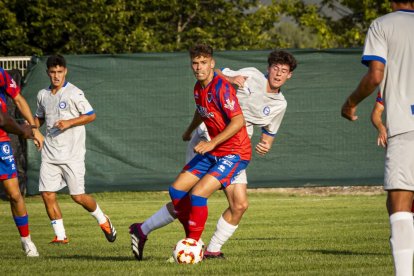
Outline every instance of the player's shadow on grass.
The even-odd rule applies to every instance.
[[[97,260],[106,261],[136,261],[133,256],[101,256],[83,255],[74,255],[70,256],[56,256],[46,257],[49,259],[65,259],[84,260],[90,260],[99,261]]]
[[[329,255],[354,255],[358,256],[358,255],[362,256],[366,255],[379,256],[385,256],[390,254],[381,253],[365,252],[356,252],[345,250],[335,250],[321,249],[319,250],[304,250],[304,251],[312,253],[319,253]]]

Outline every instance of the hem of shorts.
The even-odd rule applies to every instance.
[[[414,192],[414,186],[404,185],[400,185],[391,187],[384,186],[384,191],[401,190],[405,191],[409,191]]]

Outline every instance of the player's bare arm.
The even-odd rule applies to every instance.
[[[274,137],[266,134],[264,133],[262,133],[260,140],[260,142],[256,145],[255,150],[259,155],[263,156],[269,152],[271,148],[274,141]]]
[[[245,82],[247,78],[247,77],[240,75],[232,77],[224,75],[220,69],[214,69],[215,72],[219,75],[223,77],[227,80],[232,84],[237,86],[241,88],[243,88]]]
[[[79,116],[79,117],[67,120],[58,120],[55,124],[54,126],[63,131],[69,128],[82,125],[85,125],[95,120],[96,119],[96,115],[94,112],[93,114],[87,115],[86,114]]]
[[[222,143],[230,138],[238,132],[245,124],[244,115],[240,114],[233,117],[232,117],[230,122],[224,130],[210,141],[202,141],[193,148],[195,152],[200,154],[204,154],[212,150],[218,145]]]
[[[27,102],[24,97],[20,94],[18,94],[13,100],[16,105],[18,109],[29,124],[29,125],[33,126],[36,125],[35,122],[34,118],[32,114],[29,106]],[[44,137],[41,133],[37,128],[33,128],[33,132],[36,139],[33,140],[38,150],[41,150],[43,146],[44,141]]]
[[[194,130],[202,123],[202,119],[197,110],[195,110],[192,121],[185,131],[182,136],[183,141],[187,141],[191,140],[191,135]]]
[[[26,139],[36,139],[33,132],[34,127],[33,125],[23,124],[25,125],[20,125],[11,117],[6,113],[0,112],[0,128],[4,129],[6,132],[15,134],[21,136]]]
[[[356,112],[357,105],[364,99],[371,94],[372,94],[381,82],[384,76],[384,70],[385,66],[382,62],[376,61],[371,61],[370,63],[368,72],[364,75],[355,91],[348,97],[342,107],[341,114],[343,117],[351,121],[354,121],[358,119]]]
[[[382,114],[384,110],[384,106],[380,103],[376,102],[376,103],[373,110],[371,114],[371,121],[375,128],[378,130],[377,145],[385,148],[387,145],[387,130],[382,120]]]

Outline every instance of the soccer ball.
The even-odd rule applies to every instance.
[[[194,264],[199,262],[202,261],[203,257],[203,249],[201,244],[195,240],[190,238],[185,238],[179,241],[178,241],[174,248],[173,252],[173,256],[176,263],[183,264]]]

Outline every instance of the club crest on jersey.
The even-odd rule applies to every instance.
[[[207,99],[209,103],[212,101],[213,95],[212,97],[212,93],[210,90],[207,94]]]
[[[265,106],[267,107],[264,107],[263,112],[264,115],[268,116],[270,114],[270,110],[269,106]]]
[[[63,101],[59,103],[59,108],[61,109],[65,109],[67,105],[66,102]]]
[[[226,105],[225,103],[224,107],[232,111],[234,110],[235,103],[236,102],[230,99],[226,99]]]
[[[2,152],[5,154],[10,154],[10,146],[8,144],[4,144],[2,147]]]

